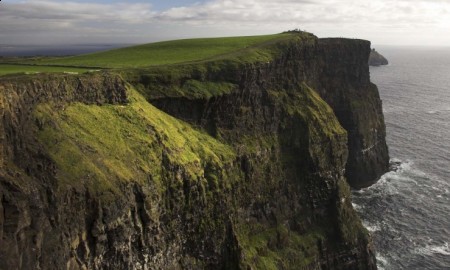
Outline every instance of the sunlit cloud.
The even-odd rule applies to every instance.
[[[304,29],[322,36],[346,36],[373,39],[383,42],[400,43],[406,38],[402,36],[396,39],[394,33],[408,33],[408,40],[420,40],[418,31],[438,33],[435,41],[450,43],[450,1],[438,0],[425,1],[421,0],[374,1],[362,0],[306,0],[302,1],[286,0],[249,0],[245,1],[231,0],[213,0],[182,6],[177,6],[161,11],[153,10],[151,4],[134,2],[110,3],[91,3],[70,1],[42,0],[30,0],[17,3],[0,2],[0,37],[2,42],[44,39],[44,36],[50,36],[56,40],[73,40],[74,35],[81,39],[98,41],[104,38],[121,42],[121,35],[125,35],[128,41],[143,41],[147,37],[155,39],[178,35],[189,36],[227,34],[272,33],[294,28]]]

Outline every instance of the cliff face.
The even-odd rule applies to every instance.
[[[346,168],[346,178],[351,186],[357,188],[366,187],[375,182],[383,174],[388,171],[389,163],[388,149],[385,140],[385,127],[382,106],[377,87],[370,82],[369,69],[367,63],[368,56],[370,52],[370,42],[361,40],[329,39],[322,39],[312,42],[306,42],[296,46],[287,46],[283,49],[284,53],[274,60],[263,65],[255,66],[248,66],[242,69],[234,67],[228,68],[226,73],[210,68],[200,76],[197,72],[188,73],[176,78],[163,78],[155,76],[151,82],[158,81],[170,86],[163,93],[170,93],[168,98],[161,94],[161,90],[149,84],[141,77],[133,83],[144,87],[149,100],[157,107],[179,118],[204,127],[212,136],[217,136],[217,127],[239,125],[238,130],[261,128],[265,125],[255,121],[265,121],[270,124],[276,129],[277,119],[268,120],[264,114],[259,117],[243,117],[238,109],[243,106],[252,107],[256,102],[249,101],[245,104],[241,101],[233,97],[231,101],[223,102],[222,99],[191,96],[180,96],[170,89],[176,87],[181,89],[192,80],[203,80],[217,82],[232,82],[236,88],[245,89],[250,86],[256,88],[255,92],[276,89],[289,89],[300,83],[305,83],[317,91],[320,95],[332,108],[341,125],[348,133],[348,144],[349,156]],[[269,132],[266,130],[259,130],[256,132]]]
[[[322,79],[315,84],[315,88],[334,110],[341,124],[348,133],[348,139],[349,157],[346,169],[346,176],[349,183],[352,187],[359,188],[368,186],[378,180],[381,175],[388,171],[389,163],[388,149],[385,141],[386,131],[381,100],[376,86],[370,82],[369,69],[367,62],[367,58],[370,53],[370,42],[362,41],[350,43],[337,39],[323,39],[319,41],[320,53],[323,57],[322,72]]]
[[[345,170],[355,183],[367,183],[383,171],[387,156],[381,105],[375,85],[370,85],[367,64],[369,45],[366,41],[309,39],[279,44],[280,54],[266,63],[238,63],[226,60],[173,67],[169,71],[162,69],[123,72],[121,76],[106,73],[78,76],[39,76],[0,79],[1,152],[0,189],[0,269],[284,269],[376,269],[370,238],[351,206],[349,189],[345,179]],[[372,171],[369,178],[358,177]]]

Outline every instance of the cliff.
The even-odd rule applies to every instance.
[[[372,49],[369,56],[369,66],[373,66],[388,65],[388,61],[384,56],[379,53],[374,49]]]
[[[348,132],[348,145],[349,155],[346,167],[346,178],[351,186],[357,188],[366,187],[372,184],[383,174],[388,171],[389,163],[388,149],[385,140],[385,127],[382,106],[377,87],[370,82],[369,68],[367,64],[367,59],[370,52],[370,42],[361,40],[329,39],[316,39],[293,44],[280,44],[283,53],[262,65],[244,64],[237,66],[224,61],[219,70],[216,66],[218,62],[206,63],[201,67],[197,64],[190,66],[184,66],[176,70],[172,69],[169,77],[158,68],[144,71],[138,77],[134,71],[128,80],[134,84],[147,98],[155,106],[168,113],[195,125],[201,126],[213,136],[223,136],[220,130],[227,130],[229,126],[239,125],[238,132],[249,128],[259,134],[275,131],[263,129],[264,123],[255,123],[259,120],[268,120],[266,115],[255,116],[254,112],[250,118],[239,111],[244,107],[252,108],[261,101],[240,100],[243,97],[234,97],[235,93],[228,94],[234,88],[239,88],[238,95],[247,95],[245,99],[251,99],[251,93],[256,92],[295,88],[297,84],[305,83],[313,88],[331,107],[343,128]],[[216,97],[203,89],[208,87],[215,90]],[[276,118],[266,122],[273,124],[277,122]],[[234,96],[228,101],[229,95]]]
[[[375,258],[370,238],[352,207],[346,176],[356,186],[366,185],[387,169],[387,150],[384,138],[384,124],[377,89],[369,80],[367,61],[371,45],[366,41],[337,39],[320,40],[304,33],[283,41],[264,45],[271,52],[251,59],[239,55],[200,62],[140,69],[125,69],[82,75],[53,75],[9,76],[0,79],[0,149],[1,153],[0,174],[0,269],[331,269],[376,269]]]

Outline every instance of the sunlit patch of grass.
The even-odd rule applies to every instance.
[[[39,139],[57,165],[60,180],[68,185],[76,186],[85,184],[100,193],[108,192],[113,194],[118,192],[118,183],[134,181],[141,182],[147,180],[150,176],[154,181],[156,186],[162,189],[164,185],[157,180],[162,178],[162,159],[167,158],[170,163],[183,166],[191,179],[206,180],[204,173],[204,167],[209,164],[219,167],[233,159],[235,155],[232,148],[223,144],[201,131],[194,129],[189,125],[168,115],[149,104],[145,99],[134,90],[129,90],[130,98],[130,103],[126,105],[108,105],[100,106],[75,103],[62,107],[49,103],[39,104],[35,112],[35,117],[40,127],[38,134]]]

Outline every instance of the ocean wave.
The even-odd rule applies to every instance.
[[[387,269],[388,265],[389,267],[389,263],[387,259],[387,258],[379,254],[377,254],[376,257],[377,262],[377,266],[379,270],[383,270]]]
[[[411,169],[411,165],[408,163],[400,161],[398,166],[396,166],[395,170],[390,171],[384,174],[377,182],[370,186],[359,190],[355,190],[354,193],[365,196],[372,196],[376,194],[380,194],[387,195],[385,194],[393,195],[398,193],[397,188],[393,185],[391,185],[391,182],[399,179],[404,171]]]
[[[450,256],[450,249],[448,241],[441,245],[427,245],[424,247],[415,248],[414,253],[422,255],[431,256],[435,254],[439,254],[447,256]]]
[[[363,206],[354,202],[352,202],[352,205],[355,210],[358,211],[358,212],[363,210],[364,208]]]
[[[365,211],[368,201],[372,201],[372,209],[376,205],[385,208],[390,203],[396,202],[394,209],[410,208],[412,205],[416,205],[420,201],[427,201],[431,200],[435,203],[444,203],[450,200],[449,192],[450,188],[449,182],[448,184],[441,177],[434,174],[423,171],[415,165],[414,161],[410,160],[403,161],[394,157],[391,161],[391,170],[385,174],[375,183],[372,186],[358,190],[353,190],[353,207],[359,212]],[[408,212],[417,213],[414,208]]]
[[[397,194],[399,191],[399,189],[403,191],[407,188],[412,184],[415,186],[428,187],[434,190],[437,188],[427,184],[431,178],[434,182],[438,182],[440,179],[434,175],[423,171],[415,166],[414,161],[410,160],[403,161],[396,158],[392,158],[390,162],[392,170],[382,175],[380,179],[376,183],[369,187],[359,190],[355,191],[355,193],[360,194],[372,193],[375,191],[385,191],[389,195]],[[445,190],[442,186],[437,187],[440,191]]]
[[[373,224],[368,222],[364,220],[363,219],[362,223],[365,228],[370,232],[372,233],[377,231],[381,231],[381,227],[377,224]]]

